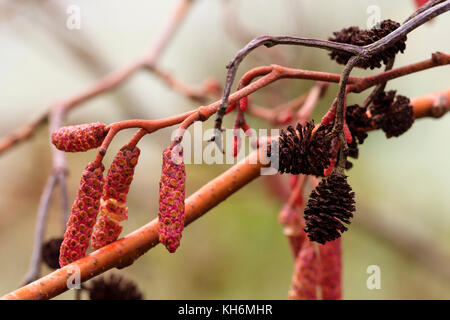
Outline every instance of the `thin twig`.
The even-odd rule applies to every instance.
[[[42,246],[44,235],[45,228],[47,220],[48,212],[52,194],[55,186],[57,182],[56,176],[52,173],[48,178],[43,192],[41,196],[38,210],[36,220],[35,231],[35,235],[33,245],[33,249],[32,253],[30,266],[21,285],[22,286],[27,284],[35,280],[40,277],[41,258]]]

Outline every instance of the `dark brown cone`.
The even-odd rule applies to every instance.
[[[322,176],[324,175],[324,169],[329,165],[331,156],[329,152],[330,148],[330,144],[326,138],[326,131],[324,127],[319,128],[312,137],[312,132],[315,126],[313,121],[309,121],[304,126],[297,124],[296,128],[289,126],[285,129],[281,130],[279,139],[277,140],[279,151],[279,167],[278,169],[280,173],[303,174]]]
[[[142,293],[138,289],[134,282],[123,278],[122,276],[118,276],[113,274],[108,279],[105,277],[101,277],[92,281],[90,287],[88,288],[90,300],[142,300]]]
[[[345,28],[338,32],[334,32],[332,37],[329,38],[330,41],[355,45],[360,46],[364,46],[375,42],[383,38],[398,28],[400,24],[394,21],[388,19],[383,21],[378,25],[369,30],[362,30],[357,27],[353,27]],[[381,67],[381,62],[385,63],[385,64],[399,52],[403,52],[406,47],[405,43],[408,37],[404,36],[399,40],[387,47],[381,52],[358,64],[357,66],[365,69],[370,68],[372,69]],[[352,55],[348,53],[336,51],[331,51],[330,57],[340,64],[346,64]]]
[[[396,137],[402,134],[408,130],[412,126],[414,119],[413,109],[410,103],[410,99],[404,96],[397,95],[395,100],[391,107],[387,113],[381,127],[384,132],[388,138],[392,137]]]
[[[414,121],[414,116],[412,107],[409,98],[401,95],[395,95],[396,91],[392,90],[387,92],[384,92],[375,99],[370,109],[374,123],[375,123],[376,127],[381,128],[385,133],[388,138],[395,136],[396,137],[407,131],[412,125]]]
[[[370,125],[370,120],[366,113],[366,108],[360,106],[356,104],[354,105],[347,106],[346,111],[346,122],[348,126],[353,137],[357,139],[359,144],[362,144],[368,135],[366,130]]]
[[[391,90],[386,92],[382,92],[375,97],[371,106],[370,107],[371,119],[375,124],[377,128],[380,128],[384,119],[384,115],[389,111],[390,107],[394,100],[396,92],[395,90]]]
[[[59,260],[60,248],[63,241],[63,238],[52,238],[43,244],[42,249],[42,260],[49,268],[53,269],[57,269],[60,267],[59,264]]]
[[[340,237],[341,233],[347,230],[343,223],[349,224],[355,210],[354,202],[354,195],[345,175],[334,172],[331,176],[322,180],[317,187],[313,190],[311,194],[304,212],[306,226],[305,231],[311,241],[315,241],[321,244],[334,240]]]

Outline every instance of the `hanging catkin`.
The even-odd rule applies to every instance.
[[[130,185],[133,179],[134,169],[137,164],[140,153],[140,149],[136,146],[130,147],[126,144],[118,153],[113,160],[106,177],[101,200],[100,211],[100,216],[95,225],[94,231],[92,235],[92,248],[98,249],[116,240],[120,234],[123,228],[119,223],[128,218],[128,209],[126,205],[126,200]]]
[[[104,165],[95,166],[91,161],[87,166],[83,172],[78,191],[77,196],[73,204],[71,211],[71,215],[67,223],[63,242],[60,249],[60,253],[59,262],[62,267],[84,256],[88,248],[90,239],[100,206],[100,199],[104,182],[103,177]]]
[[[172,253],[178,248],[184,227],[184,214],[185,208],[184,204],[185,198],[185,178],[186,176],[184,163],[182,149],[168,147],[163,153],[162,173],[160,182],[158,224],[159,239],[161,243],[165,245],[168,251]]]

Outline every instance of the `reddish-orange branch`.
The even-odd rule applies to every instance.
[[[370,76],[363,78],[349,86],[348,91],[358,93],[367,89],[377,84],[413,73],[425,70],[433,67],[450,64],[450,54],[441,53],[441,52],[432,53],[432,57],[429,59],[405,66],[383,72],[374,76]]]
[[[450,88],[440,91],[431,93],[427,95],[411,99],[411,104],[413,105],[413,109],[415,118],[430,117],[438,118],[444,115],[445,113],[450,111]]]
[[[49,299],[63,292],[68,290],[67,281],[74,273],[76,269],[80,271],[81,281],[85,281],[109,269],[116,267],[123,267],[129,265],[140,256],[159,243],[157,227],[158,222],[156,218],[139,229],[120,239],[44,277],[0,298],[3,299]],[[205,185],[187,199],[185,203],[185,224],[189,224],[220,203],[242,187],[260,175],[260,171],[263,166],[259,160],[259,153],[254,150],[248,157]]]

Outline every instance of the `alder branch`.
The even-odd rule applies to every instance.
[[[223,0],[221,1],[223,9],[222,12],[222,17],[224,25],[224,28],[227,34],[232,37],[235,41],[241,45],[247,44],[250,40],[258,36],[259,33],[249,29],[242,21],[239,16],[239,14],[237,11],[237,2],[230,0]],[[276,61],[281,64],[287,64],[287,59],[282,52],[274,48],[271,50],[265,50],[263,55],[259,55],[255,54],[255,58],[260,61],[268,59],[263,59],[263,57],[268,57]]]
[[[85,281],[114,267],[122,268],[127,266],[150,249],[158,244],[159,238],[157,229],[158,219],[156,218],[146,225],[126,236],[44,277],[1,297],[1,299],[48,299],[68,290],[66,282],[68,278],[72,276],[73,268],[77,267],[80,271],[81,280]],[[235,192],[260,175],[260,171],[267,159],[261,161],[263,156],[260,152],[254,151],[248,157],[208,183],[188,198],[185,203],[186,226],[226,199]],[[433,93],[425,96],[413,99],[411,101],[416,118],[425,117],[433,114],[432,110],[436,107],[436,100],[446,101],[445,108],[446,112],[450,110],[450,88],[444,91]]]

